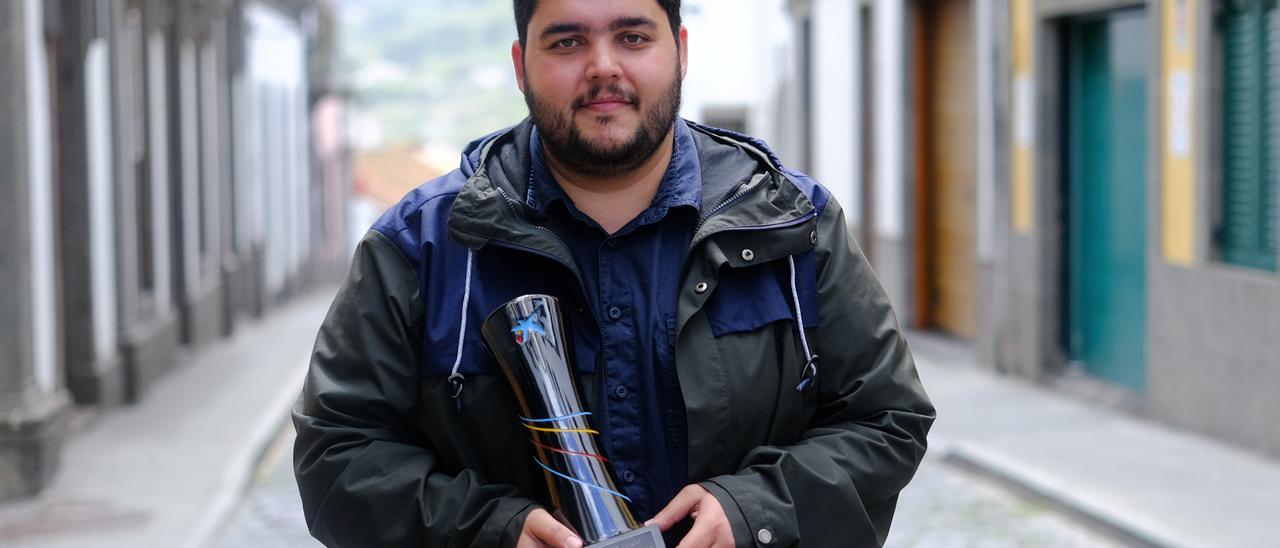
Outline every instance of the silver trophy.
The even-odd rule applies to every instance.
[[[553,505],[561,511],[589,546],[607,548],[661,548],[665,546],[657,526],[641,527],[626,504],[629,500],[617,487],[607,461],[599,452],[595,438],[599,433],[591,425],[590,412],[584,409],[577,389],[566,334],[567,328],[555,297],[544,295],[524,295],[496,309],[483,323],[482,334],[486,344],[507,376],[523,415],[517,418],[529,432],[535,455],[532,465],[541,469],[546,476]]]

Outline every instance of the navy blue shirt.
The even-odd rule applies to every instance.
[[[550,218],[550,227],[566,242],[581,274],[587,301],[599,323],[597,374],[600,381],[599,409],[594,409],[593,426],[601,432],[600,444],[637,519],[643,521],[655,515],[687,482],[687,440],[684,407],[674,363],[674,339],[676,304],[684,261],[698,220],[702,187],[699,161],[690,130],[682,120],[676,120],[672,160],[649,207],[612,236],[574,206],[545,165],[536,128],[531,137],[532,164],[526,204]]]

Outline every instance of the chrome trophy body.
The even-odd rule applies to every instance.
[[[544,295],[524,295],[498,308],[484,322],[482,332],[486,345],[497,360],[510,382],[523,415],[517,418],[528,431],[534,451],[534,463],[547,477],[553,505],[559,508],[588,545],[595,547],[658,548],[665,546],[656,526],[640,527],[627,505],[629,499],[617,488],[607,461],[599,452],[595,437],[600,433],[591,427],[590,412],[585,409],[579,396],[567,342],[567,328],[555,297]]]

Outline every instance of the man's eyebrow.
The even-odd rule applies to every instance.
[[[635,17],[628,17],[617,19],[610,23],[609,28],[610,32],[629,28],[644,27],[657,28],[656,22],[648,17],[637,16]]]
[[[587,26],[581,23],[554,23],[542,29],[544,30],[539,35],[544,38],[554,35],[572,33],[584,33],[588,30]]]
[[[563,22],[549,24],[540,34],[543,39],[554,35],[574,33],[586,33],[590,30],[588,26],[582,23],[576,23]],[[642,27],[647,28],[657,28],[656,22],[648,17],[638,16],[632,17],[624,17],[612,21],[608,27],[610,31],[617,31],[623,29]]]

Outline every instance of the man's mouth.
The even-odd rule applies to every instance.
[[[633,99],[624,95],[600,95],[589,100],[581,101],[579,108],[598,113],[609,113],[632,106],[635,102]]]

